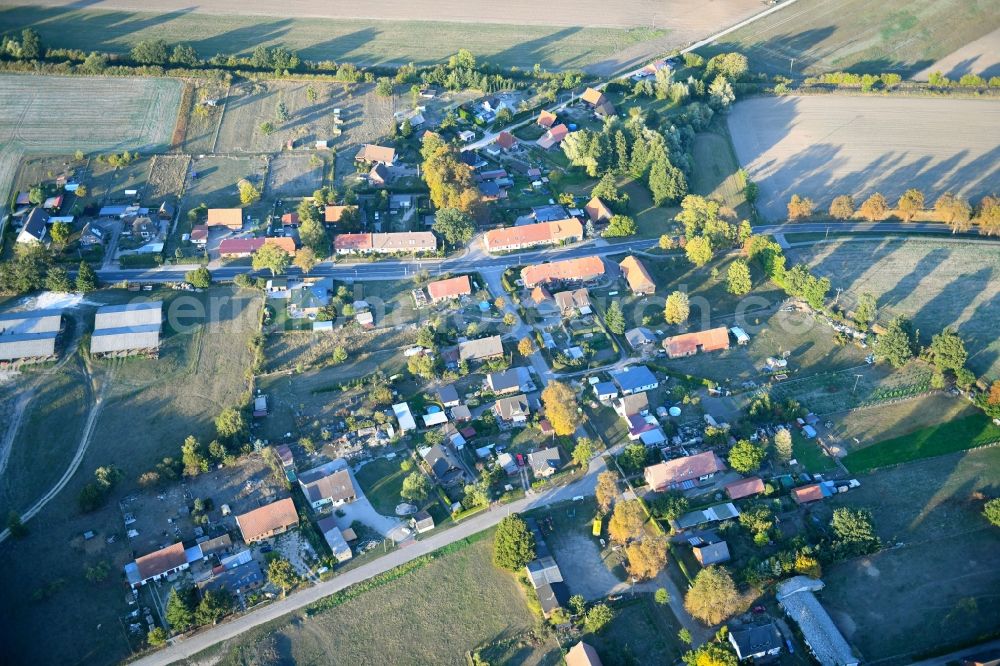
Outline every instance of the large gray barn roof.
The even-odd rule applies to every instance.
[[[103,353],[157,348],[159,344],[160,323],[156,323],[103,329],[94,331],[91,341],[91,353]]]
[[[21,334],[58,332],[60,328],[62,309],[43,309],[38,310],[19,312],[9,312],[0,314],[0,335],[12,334],[17,335]]]
[[[152,302],[143,302],[106,306],[99,308],[95,317],[95,330],[110,329],[155,324],[159,326],[162,320],[162,300]]]
[[[55,354],[55,342],[59,331],[37,333],[0,335],[0,360],[14,360],[19,359],[51,356]]]

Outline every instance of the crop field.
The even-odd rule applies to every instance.
[[[1000,190],[1000,172],[995,169],[1000,139],[1000,106],[988,100],[824,95],[757,98],[735,104],[727,121],[738,160],[760,187],[759,210],[764,217],[773,220],[787,218],[787,202],[793,194],[811,197],[824,212],[835,195],[850,194],[859,202],[877,190],[893,203],[907,188],[920,187],[931,202],[946,191],[975,199]]]
[[[788,7],[727,35],[701,52],[707,56],[722,52],[737,50],[749,54],[752,69],[789,76],[804,75],[843,70],[877,73],[892,71],[910,76],[1000,26],[1000,4],[995,0],[890,0],[878,3],[855,0],[828,2],[821,0],[800,0]]]
[[[146,151],[163,148],[169,143],[176,120],[181,90],[180,82],[168,79],[146,78],[115,78],[0,75],[0,192],[7,192],[23,154],[73,154],[78,148],[84,152],[134,150]],[[6,195],[0,201],[0,217],[5,213]]]
[[[274,157],[269,166],[267,184],[265,190],[269,197],[290,197],[309,196],[323,184],[323,160],[318,154],[296,153],[285,152]]]
[[[949,455],[859,477],[862,486],[827,502],[871,509],[877,531],[885,544],[902,546],[875,555],[848,561],[829,567],[822,576],[827,585],[821,596],[824,604],[848,639],[859,648],[863,661],[896,664],[912,663],[921,652],[973,641],[1000,626],[1000,566],[995,555],[1000,547],[1000,533],[981,516],[984,497],[995,496],[1000,479],[1000,447]]]
[[[214,2],[209,10],[174,0],[157,3],[158,13],[148,13],[149,4],[131,0],[102,2],[99,9],[84,8],[67,0],[27,0],[0,11],[0,33],[34,26],[49,45],[124,53],[134,41],[153,38],[190,43],[202,55],[249,53],[257,45],[282,45],[300,52],[303,58],[372,65],[413,62],[420,64],[439,62],[463,47],[498,65],[531,68],[536,62],[549,69],[586,67],[605,75],[692,42],[763,10],[757,0],[728,0],[724,2],[629,0],[613,4],[559,0],[541,12],[528,0],[520,0],[500,6],[482,2],[426,2],[416,5],[398,0],[383,0],[358,7],[312,0],[279,7],[259,0]],[[200,13],[206,11],[215,15],[208,21]]]
[[[995,324],[1000,316],[1000,255],[995,246],[971,243],[951,243],[917,240],[887,240],[866,242],[832,242],[789,251],[793,262],[807,262],[818,274],[830,277],[834,289],[842,289],[841,302],[851,305],[862,292],[870,292],[878,297],[881,321],[886,322],[898,314],[909,316],[927,344],[932,335],[949,326],[954,327],[964,341],[969,354],[968,366],[979,376],[1000,379],[1000,340],[997,336]]]
[[[489,532],[471,544],[446,554],[418,569],[304,620],[286,617],[263,629],[253,630],[202,655],[220,657],[219,664],[242,664],[272,632],[276,640],[271,642],[280,662],[309,663],[326,661],[332,653],[345,663],[362,665],[406,663],[467,664],[465,654],[503,639],[520,638],[523,644],[515,663],[559,663],[559,649],[551,638],[534,638],[532,630],[535,620],[526,605],[524,596],[513,576],[496,568],[492,562],[492,540]]]
[[[988,34],[963,46],[939,60],[924,70],[915,74],[913,78],[917,80],[926,80],[932,72],[940,72],[949,78],[956,80],[967,74],[978,74],[986,78],[1000,75],[1000,27]]]
[[[206,442],[214,435],[213,419],[224,407],[236,405],[246,388],[245,372],[252,357],[247,342],[257,328],[261,296],[219,287],[198,295],[181,292],[155,292],[149,297],[164,298],[167,316],[159,360],[133,358],[92,362],[92,371],[98,390],[104,391],[94,433],[78,471],[66,487],[28,524],[28,537],[0,544],[0,554],[7,562],[7,590],[0,600],[0,619],[5,627],[4,656],[17,663],[88,662],[98,664],[117,663],[128,655],[128,644],[117,617],[126,611],[119,574],[121,566],[132,557],[115,500],[93,513],[81,514],[77,506],[77,495],[99,465],[114,464],[125,473],[112,497],[117,499],[137,489],[137,477],[165,456],[179,456],[179,445],[189,433]],[[11,456],[19,456],[18,447],[30,451],[20,475],[34,474],[36,469],[49,464],[63,471],[78,445],[80,418],[69,404],[60,428],[20,430]],[[204,317],[170,318],[171,306],[181,299],[195,307],[217,308],[218,317],[207,324]],[[111,564],[111,575],[104,582],[90,583],[84,577],[84,567],[103,560]],[[93,298],[123,303],[133,297],[126,291],[96,293]],[[86,530],[93,530],[98,537],[85,543],[80,536]],[[35,640],[40,627],[44,627],[47,641]],[[104,540],[112,534],[118,539],[111,545]],[[41,394],[37,397],[55,400],[56,396]]]

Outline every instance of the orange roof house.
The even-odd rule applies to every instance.
[[[537,305],[547,302],[552,301],[553,297],[544,286],[536,286],[531,292],[530,297],[533,303]]]
[[[581,100],[590,105],[595,107],[607,101],[607,99],[603,93],[593,88],[588,87],[581,96]]]
[[[285,498],[236,517],[236,521],[241,530],[244,541],[248,544],[272,537],[298,525],[298,516],[293,500],[289,498]]]
[[[595,196],[583,207],[591,221],[596,222],[600,222],[610,220],[613,214],[609,207],[599,198]]]
[[[662,344],[669,358],[675,358],[694,355],[699,352],[710,352],[729,349],[728,331],[726,327],[719,327],[709,330],[667,337]]]
[[[372,144],[364,144],[355,156],[355,160],[367,163],[379,163],[391,166],[395,159],[395,150],[390,147],[385,147]]]
[[[530,288],[553,281],[579,282],[592,280],[605,274],[606,268],[602,259],[596,256],[585,257],[529,266],[522,269],[521,276],[525,287]]]
[[[810,484],[810,485],[794,488],[791,492],[792,497],[795,502],[800,505],[822,500],[824,496],[820,484]]]
[[[508,151],[515,147],[519,141],[509,132],[503,131],[496,137],[496,143],[502,150]]]
[[[764,483],[760,477],[754,476],[729,483],[725,486],[725,490],[730,499],[736,500],[758,494],[763,493],[765,489]]]
[[[324,211],[324,222],[329,223],[336,223],[340,222],[344,214],[347,212],[356,210],[356,206],[338,205],[326,205]]]
[[[671,488],[688,488],[696,486],[698,482],[710,479],[716,473],[727,469],[717,454],[712,451],[707,451],[696,455],[683,457],[660,463],[646,467],[644,471],[645,480],[651,489],[658,492]]]
[[[635,256],[628,256],[620,263],[620,267],[628,285],[632,292],[638,295],[643,294],[651,294],[655,292],[656,286],[644,265]]]
[[[433,282],[427,285],[428,293],[432,302],[436,302],[471,294],[471,284],[468,276],[464,275],[457,277]]]
[[[190,241],[195,244],[204,244],[207,242],[209,235],[209,229],[207,225],[193,225],[190,235]]]
[[[341,254],[348,254],[371,251],[372,247],[372,234],[368,233],[354,233],[352,234],[338,234],[334,240],[334,248],[336,253]]]
[[[239,208],[210,208],[207,212],[207,224],[209,227],[216,226],[223,226],[235,230],[241,229],[243,225],[243,211]]]
[[[536,124],[545,128],[551,128],[555,123],[557,119],[557,115],[556,114],[546,110],[542,110],[539,115]]]
[[[590,645],[582,641],[580,641],[570,649],[564,657],[566,666],[603,666],[600,657],[594,648]]]
[[[290,237],[269,237],[265,238],[227,238],[220,242],[219,249],[220,256],[229,257],[248,257],[265,245],[274,245],[284,250],[291,256],[296,255],[296,249],[294,239]]]
[[[549,130],[535,142],[540,147],[547,150],[560,143],[567,135],[569,131],[565,124],[559,124],[549,129]]]
[[[148,581],[187,567],[188,562],[185,553],[185,549],[182,543],[178,542],[169,546],[135,559],[135,563],[138,571],[139,585]]]
[[[583,227],[579,220],[572,218],[566,219],[491,230],[484,235],[484,245],[488,251],[509,251],[547,244],[554,244],[583,240]]]

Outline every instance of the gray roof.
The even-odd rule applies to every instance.
[[[532,584],[536,589],[544,583],[554,583],[563,582],[563,577],[557,563],[551,555],[533,560],[527,564],[526,569],[529,578]]]
[[[519,389],[521,385],[521,372],[519,368],[512,368],[502,372],[495,372],[487,374],[487,382],[494,391],[504,391],[512,389]]]
[[[715,543],[694,547],[696,557],[703,566],[724,562],[730,560],[730,555],[726,541],[720,541]]]
[[[298,475],[298,480],[305,496],[312,503],[319,502],[323,500],[342,501],[352,500],[357,496],[349,471],[341,466],[339,461],[333,461],[324,465],[302,473]]]
[[[459,400],[459,395],[454,385],[450,384],[441,387],[437,392],[439,400],[443,403],[455,402]]]
[[[197,585],[202,592],[213,590],[226,590],[231,593],[247,590],[262,584],[264,580],[264,576],[260,566],[254,559],[249,562],[214,575]]]
[[[25,334],[58,332],[61,327],[61,321],[62,309],[41,309],[21,312],[9,312],[0,314],[0,335],[18,335]]]
[[[646,391],[635,393],[623,396],[617,400],[617,405],[621,407],[618,408],[627,415],[639,414],[643,411],[648,409],[649,405],[648,397]]]
[[[547,615],[561,607],[569,601],[569,592],[567,586],[562,582],[546,583],[539,586],[536,591],[543,612]]]
[[[851,666],[859,663],[849,645],[813,592],[825,587],[822,581],[803,576],[795,576],[780,584],[776,595],[779,602],[786,612],[799,626],[808,645],[819,663],[835,666]]]
[[[503,350],[502,341],[500,336],[492,336],[484,338],[462,342],[458,344],[460,360],[479,360],[503,355]]]
[[[30,211],[17,238],[17,242],[41,241],[44,237],[47,229],[47,224],[49,217],[48,213],[38,206]]]
[[[519,395],[498,399],[495,405],[496,410],[501,418],[505,420],[510,420],[517,416],[527,416],[530,411],[527,398],[523,393]]]
[[[532,208],[532,214],[537,222],[553,221],[566,219],[568,216],[564,207],[560,205],[546,205]]]
[[[561,460],[559,449],[556,447],[552,447],[533,452],[528,454],[529,463],[533,470],[537,473],[559,467]]]
[[[599,382],[593,386],[597,396],[606,395],[618,394],[618,387],[612,382]]]
[[[94,331],[91,340],[91,353],[103,353],[157,348],[159,344],[160,322],[133,326],[125,326],[114,328],[106,328]]]
[[[780,650],[783,646],[782,636],[773,621],[762,625],[730,626],[730,642],[736,648],[738,658],[743,659],[776,649]]]
[[[441,445],[434,445],[427,453],[424,457],[435,476],[440,478],[444,476],[453,469],[460,469],[459,464],[456,458],[448,449]]]
[[[149,302],[139,302],[106,306],[99,308],[95,316],[95,329],[108,329],[143,325],[155,323],[158,327],[162,320],[162,301],[153,301]]]
[[[644,327],[636,327],[625,332],[626,339],[632,348],[637,348],[648,344],[652,344],[656,341],[655,337],[650,330]]]
[[[28,358],[41,358],[55,355],[55,344],[58,332],[46,332],[44,333],[35,333],[4,335],[0,336],[0,360],[14,360]]]

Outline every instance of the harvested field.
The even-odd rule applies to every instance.
[[[893,202],[909,187],[921,188],[931,202],[946,191],[974,198],[1000,190],[1000,172],[995,168],[1000,140],[1000,105],[987,100],[826,95],[756,98],[736,104],[727,120],[737,156],[752,180],[760,185],[759,212],[770,220],[786,218],[788,201],[793,193],[811,197],[823,211],[835,195],[850,194],[859,202],[877,190]]]
[[[390,131],[392,115],[392,100],[375,96],[371,85],[353,86],[335,84],[291,82],[246,83],[232,87],[226,97],[222,120],[214,149],[217,153],[240,152],[278,152],[290,141],[295,141],[297,145],[308,144],[316,140],[330,140],[335,147],[376,140]],[[340,128],[344,133],[338,138],[334,137],[335,126],[333,112],[338,107],[345,122]],[[283,103],[287,111],[287,120],[280,121],[277,112],[279,102]],[[266,136],[260,128],[264,122],[273,124],[273,132]],[[316,101],[310,101],[308,91],[311,86],[316,93]]]
[[[0,80],[0,190],[6,194],[22,154],[71,154],[78,149],[85,152],[133,150],[148,151],[161,150],[169,144],[176,121],[182,86],[179,81],[159,78],[117,78],[2,75]],[[7,199],[5,195],[0,202],[0,217],[4,214]]]
[[[864,661],[893,665],[911,663],[922,652],[975,641],[977,637],[1000,626],[1000,568],[995,554],[1000,547],[1000,532],[990,526],[981,514],[983,495],[993,496],[1000,480],[1000,447],[956,454],[901,466],[860,477],[862,487],[829,500],[832,506],[847,505],[871,509],[878,534],[886,544],[901,543],[901,547],[834,565],[823,573],[827,587],[821,595],[824,604],[849,640],[859,648]]]
[[[267,184],[265,190],[269,197],[292,197],[309,196],[323,184],[323,161],[319,154],[302,152],[298,153],[283,152],[274,157],[269,166]]]
[[[917,80],[926,80],[932,72],[940,72],[951,79],[957,79],[966,74],[978,74],[986,78],[1000,75],[1000,27],[992,32],[959,48],[912,77]]]
[[[948,326],[954,327],[964,341],[969,354],[968,366],[979,376],[1000,379],[1000,341],[996,334],[996,322],[1000,316],[1000,253],[992,246],[979,244],[947,243],[911,239],[862,242],[832,242],[791,250],[791,261],[808,263],[818,274],[830,277],[834,289],[842,288],[841,303],[850,307],[861,293],[868,291],[879,297],[880,321],[886,322],[898,313],[910,317],[921,333],[924,345],[929,343],[931,335]]]
[[[892,0],[876,3],[859,0],[828,1],[824,0],[799,0],[784,9],[725,36],[702,52],[707,56],[722,52],[737,50],[748,54],[753,69],[786,76],[807,75],[836,70],[877,73],[893,71],[910,76],[952,52],[1000,27],[1000,2],[996,0]]]
[[[704,3],[694,0],[672,0],[669,4],[652,0],[632,0],[611,4],[559,0],[540,13],[536,5],[526,0],[499,5],[482,2],[427,2],[418,6],[398,0],[384,0],[359,6],[309,0],[279,7],[256,0],[245,2],[230,0],[194,7],[179,0],[168,0],[156,5],[161,13],[147,13],[150,5],[136,0],[109,0],[96,9],[84,9],[69,0],[29,0],[0,12],[0,31],[6,32],[34,26],[48,44],[87,50],[127,52],[133,42],[153,38],[190,43],[205,58],[218,53],[249,53],[256,45],[286,46],[312,61],[329,60],[370,64],[439,62],[464,46],[497,65],[530,68],[536,63],[550,69],[587,67],[605,75],[688,44],[760,12],[764,7],[756,0],[729,0]],[[217,15],[206,21],[203,12]]]
[[[203,653],[200,657],[220,657],[219,665],[242,664],[265,643],[271,644],[282,662],[307,663],[325,660],[334,653],[346,663],[362,665],[410,663],[417,664],[467,664],[465,653],[504,639],[518,638],[524,641],[513,662],[527,664],[559,664],[559,649],[552,638],[532,638],[533,617],[513,576],[493,566],[491,532],[487,532],[473,543],[448,553],[416,570],[302,621],[287,616],[267,627],[256,629]]]

